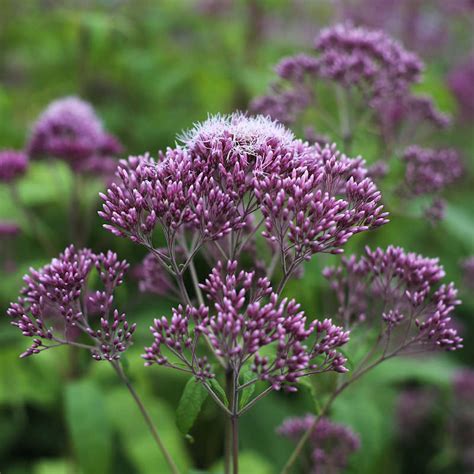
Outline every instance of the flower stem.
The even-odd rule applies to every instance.
[[[238,427],[238,414],[231,416],[232,434],[232,447],[233,469],[233,474],[238,474],[238,469],[239,464],[238,459],[239,453],[238,442],[239,438]]]
[[[144,419],[158,447],[162,453],[173,474],[180,474],[180,473],[170,454],[167,450],[158,434],[158,433],[150,416],[138,394],[135,390],[129,379],[126,376],[120,363],[121,362],[111,362],[112,366],[113,366],[122,382],[125,384],[141,412]]]

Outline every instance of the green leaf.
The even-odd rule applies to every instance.
[[[176,422],[179,429],[183,434],[187,434],[193,425],[201,409],[203,403],[208,396],[207,392],[200,382],[196,381],[193,377],[187,381],[176,412]]]
[[[214,378],[209,381],[209,384],[214,392],[215,392],[223,403],[227,406],[229,405],[229,404],[225,391],[218,381]]]
[[[102,395],[95,385],[89,381],[72,382],[66,387],[65,396],[65,408],[68,427],[75,452],[80,464],[82,474],[94,474],[98,472],[109,472],[112,450],[112,434],[106,412]]]
[[[128,461],[132,464],[133,468],[121,472],[132,472],[137,474],[164,473],[170,473],[169,468],[162,453],[158,448],[138,408],[129,393],[122,386],[118,386],[106,393],[106,407],[110,420],[120,437],[120,444]],[[155,394],[136,384],[142,401],[154,423],[160,437],[182,473],[187,473],[190,466],[190,462],[183,437],[177,429],[174,418],[174,410]]]
[[[243,408],[250,400],[254,392],[256,387],[256,383],[254,383],[243,389],[240,399],[240,408]],[[241,375],[242,382],[240,383],[244,384],[249,382],[255,378],[255,374],[251,370],[247,369],[248,370],[243,371]]]
[[[321,411],[321,406],[317,397],[316,391],[315,387],[311,381],[308,377],[302,377],[298,379],[298,385],[299,385],[305,388],[309,393],[314,403],[315,413],[318,416]]]

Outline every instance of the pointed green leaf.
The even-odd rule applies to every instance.
[[[193,425],[201,409],[203,403],[209,394],[202,385],[201,383],[192,378],[187,381],[176,412],[176,422],[179,429],[182,433],[186,435]]]
[[[243,389],[240,399],[240,408],[243,408],[250,400],[256,388],[254,383]],[[255,374],[251,370],[247,369],[241,373],[241,383],[242,385],[249,382],[255,378]]]
[[[223,388],[215,378],[211,379],[210,378],[209,384],[214,392],[218,395],[219,399],[224,403],[224,405],[228,406],[229,404],[225,391]]]
[[[106,412],[102,394],[91,381],[79,381],[67,385],[65,393],[65,406],[67,423],[74,449],[80,465],[82,474],[94,474],[98,472],[109,472],[112,450],[112,434]]]

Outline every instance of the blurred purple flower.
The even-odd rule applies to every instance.
[[[94,254],[89,249],[77,250],[71,245],[63,253],[39,270],[31,269],[29,274],[24,276],[25,285],[17,302],[11,303],[7,313],[13,319],[12,324],[20,329],[23,335],[33,338],[33,345],[20,357],[26,357],[52,347],[65,344],[74,344],[67,334],[71,327],[79,329],[93,341],[93,345],[87,346],[96,360],[107,360],[112,361],[120,358],[120,353],[126,350],[130,344],[135,325],[130,326],[126,320],[125,315],[112,308],[115,288],[121,284],[128,265],[125,261],[119,261],[116,254],[110,251],[106,254]],[[87,289],[87,281],[90,274],[95,267],[104,289],[91,292]],[[98,310],[100,317],[100,330],[91,327],[87,310],[91,305]],[[62,318],[62,333],[47,321],[56,318]]]
[[[149,293],[161,296],[164,296],[176,294],[176,289],[173,281],[169,274],[154,254],[150,252],[134,270],[134,275],[138,280],[139,290],[144,293]],[[157,249],[160,253],[165,254],[168,249]]]
[[[302,376],[328,371],[346,372],[344,365],[346,360],[336,349],[348,342],[349,334],[333,324],[330,320],[313,321],[307,326],[305,314],[294,300],[280,299],[272,290],[268,278],[255,278],[255,272],[237,271],[237,262],[231,261],[225,266],[219,262],[201,287],[206,293],[211,305],[195,307],[178,307],[169,321],[165,317],[155,320],[151,330],[154,337],[154,343],[145,349],[146,365],[158,364],[187,371],[204,380],[215,376],[206,359],[197,357],[196,352],[201,334],[208,339],[217,356],[223,359],[228,367],[238,374],[245,364],[250,363],[258,379],[269,382],[274,390],[295,391],[294,383]],[[274,356],[264,356],[260,352],[263,348],[276,342],[276,352]],[[166,347],[179,361],[180,366],[162,352]],[[309,342],[314,335],[313,342]]]
[[[99,174],[110,171],[112,155],[120,153],[122,149],[121,145],[116,138],[105,132],[101,122],[90,104],[76,97],[70,96],[53,101],[40,116],[33,127],[28,145],[28,153],[34,158],[40,158],[50,156],[66,161],[74,171],[82,173]]]
[[[463,166],[459,155],[457,151],[453,149],[434,149],[422,148],[416,145],[412,145],[405,150],[403,159],[406,163],[405,180],[409,193],[414,196],[426,194],[437,193],[460,178],[463,172]]]
[[[417,353],[435,349],[454,350],[462,348],[462,340],[451,323],[451,316],[456,306],[460,304],[454,283],[438,285],[446,273],[438,260],[424,257],[413,253],[406,253],[402,248],[389,246],[385,251],[379,248],[373,251],[366,247],[366,254],[357,260],[354,256],[342,259],[340,267],[327,267],[322,274],[329,280],[339,302],[339,316],[347,329],[362,319],[378,327],[382,320],[385,324],[382,336],[387,344],[385,352],[392,348],[388,346],[390,342],[395,345],[394,354],[401,352]]]
[[[471,55],[468,59],[457,65],[451,72],[448,77],[448,85],[457,100],[461,118],[465,120],[474,120],[474,95],[472,90],[472,86],[474,82],[474,55]]]
[[[410,85],[419,81],[423,66],[421,60],[413,53],[406,51],[398,42],[391,38],[382,31],[353,26],[349,24],[340,24],[322,30],[315,41],[315,48],[320,55],[318,59],[319,65],[319,74],[324,78],[334,80],[346,86],[356,86],[373,98],[402,95],[406,93]]]
[[[6,183],[10,183],[14,181],[20,177],[24,175],[28,167],[28,157],[24,152],[20,151],[11,150],[5,149],[7,150],[0,150],[0,182]]]
[[[332,474],[343,472],[347,465],[351,454],[360,449],[360,439],[351,429],[344,425],[333,422],[327,418],[320,418],[317,423],[311,434],[310,443],[312,467],[310,472],[313,474]],[[310,428],[312,427],[315,420],[315,415],[305,415],[307,416],[296,418],[287,418],[277,430],[278,434],[296,441]]]
[[[16,223],[7,221],[0,221],[0,238],[7,238],[16,236],[20,233],[21,229],[20,228]]]
[[[433,199],[432,203],[424,210],[424,214],[427,219],[434,225],[440,221],[444,219],[445,215],[446,205],[446,201],[438,197],[438,198]]]
[[[417,130],[420,123],[429,124],[438,129],[443,129],[450,125],[451,121],[450,116],[439,111],[429,97],[407,94],[396,99],[389,98],[378,101],[375,108],[378,119],[378,125],[386,142],[405,141],[414,138],[414,132]],[[402,132],[409,135],[408,137],[403,137]]]

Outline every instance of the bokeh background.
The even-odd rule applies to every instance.
[[[100,0],[92,1],[0,0],[0,148],[24,148],[32,122],[51,100],[73,93],[92,103],[108,129],[121,139],[127,154],[155,153],[175,143],[177,133],[210,114],[246,110],[253,97],[263,94],[274,77],[273,66],[283,56],[311,50],[313,38],[321,28],[348,18],[359,24],[383,28],[421,56],[427,67],[417,91],[432,96],[439,109],[454,116],[452,128],[430,136],[423,145],[455,147],[462,152],[466,175],[447,195],[448,205],[445,219],[434,226],[421,217],[393,213],[390,224],[368,236],[355,237],[346,251],[360,252],[365,244],[385,246],[392,243],[429,256],[439,256],[449,277],[460,287],[463,304],[457,312],[457,322],[466,341],[464,350],[416,361],[401,358],[384,364],[348,391],[335,403],[332,418],[350,425],[361,437],[362,449],[352,457],[347,472],[368,474],[435,473],[464,473],[463,448],[448,428],[457,423],[452,404],[452,380],[461,368],[474,366],[474,298],[462,276],[461,261],[474,253],[474,132],[472,118],[447,84],[449,75],[473,53],[473,11],[467,0],[402,0],[398,1],[366,0],[343,2],[296,0]],[[17,358],[28,344],[3,316],[0,320],[0,472],[9,474],[116,473],[159,473],[167,471],[137,411],[107,363],[94,363],[87,354],[63,348],[23,360]],[[132,276],[118,294],[121,306],[139,327],[134,345],[126,355],[130,373],[148,405],[165,439],[182,467],[218,472],[222,452],[223,419],[209,400],[189,438],[184,438],[176,428],[174,413],[186,379],[168,370],[144,368],[139,354],[149,340],[148,327],[153,317],[168,314],[173,301],[140,293]],[[303,414],[312,409],[311,399],[304,391],[290,395],[274,393],[242,419],[241,449],[243,473],[266,474],[277,472],[291,451],[291,443],[275,435],[275,429],[285,417]],[[40,231],[56,254],[75,238],[68,226],[73,179],[67,167],[59,162],[34,162],[18,186],[21,200],[41,223]],[[28,219],[14,204],[7,189],[0,186],[0,218],[17,221],[23,230],[17,238],[0,240],[0,309],[2,314],[21,286],[21,277],[29,267],[43,264],[53,256],[41,247]],[[134,265],[142,259],[145,251],[104,231],[95,212],[104,181],[89,179],[79,190],[88,231],[87,244],[96,251],[112,248]],[[300,300],[310,315],[330,316],[331,307],[320,269],[338,258],[319,255],[306,265],[304,279],[289,285],[286,292]],[[357,144],[356,152],[372,163],[378,159],[370,142]],[[424,393],[410,413],[410,403],[403,404],[403,395],[413,388]],[[428,413],[414,435],[410,422],[422,410]],[[474,451],[472,437],[466,447]]]

